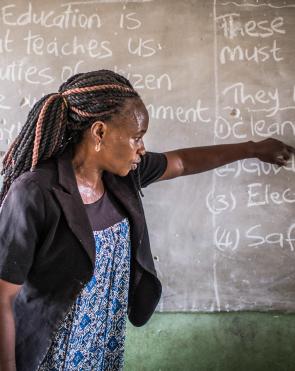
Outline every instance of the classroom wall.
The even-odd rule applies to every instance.
[[[295,338],[295,314],[289,314],[245,312],[243,313],[221,313],[217,314],[191,313],[156,313],[147,325],[137,329],[128,323],[127,329],[125,371],[236,371],[295,371],[295,354],[294,350]]]
[[[177,148],[263,139],[273,136],[295,146],[295,110],[294,62],[295,3],[281,0],[263,1],[181,0],[85,0],[69,2],[33,0],[2,0],[0,7],[0,132],[0,159],[21,128],[29,110],[41,95],[57,91],[61,82],[74,73],[103,68],[112,69],[128,77],[149,109],[150,123],[145,142],[147,150],[164,152]],[[168,182],[161,182],[143,190],[145,196],[143,200],[156,269],[163,286],[163,292],[158,311],[189,311],[193,312],[278,310],[295,311],[295,288],[294,284],[295,242],[294,206],[295,198],[295,156],[282,168],[253,159],[241,161],[196,176],[184,177]]]

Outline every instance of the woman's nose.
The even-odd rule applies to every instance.
[[[141,144],[138,150],[138,152],[141,156],[145,155],[146,152],[145,147],[143,141],[141,141]]]

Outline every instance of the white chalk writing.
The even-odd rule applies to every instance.
[[[185,108],[181,106],[173,107],[175,106],[165,106],[163,105],[157,106],[153,104],[147,104],[147,108],[151,117],[155,119],[168,120],[176,120],[181,123],[199,122],[203,123],[207,123],[211,122],[210,116],[205,114],[209,109],[208,107],[203,107],[200,99],[198,99],[196,103],[195,107]]]
[[[241,239],[244,238],[248,247],[253,248],[273,248],[288,249],[293,252],[295,247],[295,223],[293,223],[283,232],[277,232],[265,233],[264,228],[262,224],[257,224],[250,227],[246,230],[244,235],[241,233],[239,228],[229,229],[219,226],[215,229],[214,236],[214,244],[217,249],[223,252],[227,250],[229,251],[233,251],[237,250],[242,247],[241,244]]]
[[[24,39],[26,47],[26,55],[32,55],[32,54],[40,56],[47,54],[52,55],[56,57],[63,56],[67,56],[80,55],[87,56],[91,58],[104,59],[112,56],[112,53],[110,41],[104,40],[91,39],[86,42],[87,43],[78,41],[78,37],[74,36],[72,40],[64,42],[59,42],[55,36],[51,41],[46,41],[42,35],[38,34],[32,34],[30,29]]]
[[[276,62],[279,62],[285,59],[283,57],[280,53],[281,49],[277,47],[277,42],[275,39],[271,45],[264,45],[260,47],[255,46],[250,48],[244,48],[239,45],[233,47],[231,46],[225,46],[221,49],[220,54],[220,63],[224,64],[228,62],[245,61],[253,61],[257,63],[262,63],[267,61],[271,59]]]
[[[12,4],[1,7],[1,22],[5,25],[12,27],[13,26],[17,27],[31,25],[38,25],[42,27],[49,28],[55,27],[61,29],[67,29],[72,28],[85,29],[100,28],[102,24],[100,15],[96,13],[89,15],[82,13],[78,7],[73,8],[71,3],[61,5],[62,10],[61,12],[53,10],[47,11],[47,12],[43,10],[38,12],[34,11],[31,1],[27,3],[27,8],[23,13],[19,13],[16,4]]]
[[[272,203],[278,205],[285,204],[290,204],[295,202],[295,192],[290,189],[289,187],[283,190],[276,191],[272,190],[272,186],[269,184],[253,183],[248,185],[248,197],[247,206],[249,207],[258,206],[262,206],[267,205]]]
[[[213,191],[210,191],[207,196],[206,199],[206,204],[207,208],[212,214],[217,215],[221,214],[224,211],[233,211],[236,207],[236,198],[232,192],[228,192],[230,193],[228,195],[224,194],[214,194]]]
[[[277,174],[281,173],[285,171],[294,172],[295,174],[295,159],[293,155],[285,166],[279,167],[276,165],[264,162],[254,159],[246,159],[241,161],[237,161],[214,170],[215,174],[219,177],[226,177],[231,176],[236,178],[242,175],[243,173],[258,176],[267,176],[265,175],[273,176]]]
[[[216,19],[218,21],[220,29],[224,30],[223,31],[223,35],[225,38],[232,39],[236,37],[242,37],[267,38],[272,36],[276,34],[285,34],[286,30],[282,28],[284,24],[284,20],[282,16],[276,17],[270,20],[265,19],[258,21],[252,19],[247,21],[243,24],[241,20],[240,13],[231,13],[218,16]]]

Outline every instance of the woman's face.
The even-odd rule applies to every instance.
[[[106,124],[106,129],[101,139],[101,148],[98,154],[102,161],[104,170],[108,171],[121,176],[124,176],[128,174],[130,170],[135,170],[140,160],[140,156],[145,153],[145,149],[143,141],[143,136],[146,132],[148,128],[148,123],[149,119],[147,110],[142,101],[138,99],[131,98],[126,100],[126,102],[120,113],[114,115],[111,121]]]

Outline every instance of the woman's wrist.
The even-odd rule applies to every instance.
[[[256,158],[257,156],[257,143],[256,143],[253,141],[249,141],[244,144],[246,144],[246,148],[247,158]]]

